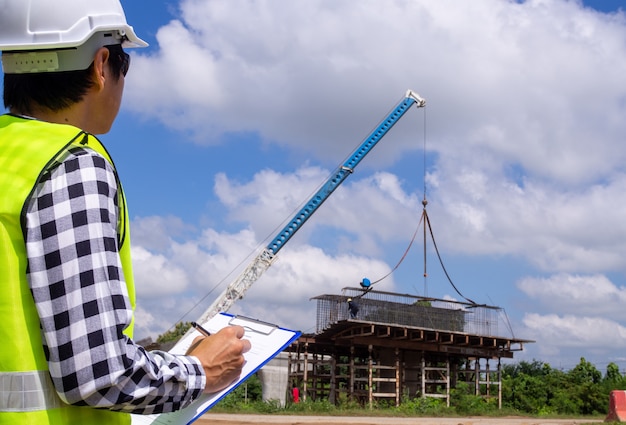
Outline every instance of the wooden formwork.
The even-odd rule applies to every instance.
[[[318,325],[316,334],[304,335],[288,348],[290,369],[289,373],[291,384],[300,388],[302,400],[328,400],[335,403],[345,400],[371,406],[375,403],[387,403],[398,406],[405,399],[420,397],[442,398],[449,406],[451,389],[456,388],[460,382],[465,382],[475,395],[496,399],[501,408],[501,358],[512,358],[514,352],[523,349],[523,344],[534,341],[494,336],[492,312],[497,311],[497,307],[479,306],[454,302],[370,291],[367,295],[376,297],[372,299],[359,298],[359,313],[365,311],[364,316],[350,314],[347,307],[347,299],[354,300],[354,293],[318,297]]]

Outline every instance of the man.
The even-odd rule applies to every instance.
[[[223,389],[240,375],[244,362],[243,354],[251,348],[240,327],[231,327],[197,341],[185,357],[157,351],[149,353],[132,341],[133,313],[135,297],[130,255],[129,222],[124,194],[111,158],[95,135],[108,132],[118,112],[130,58],[123,48],[147,46],[127,23],[119,0],[4,0],[0,17],[0,46],[4,76],[4,103],[11,113],[0,116],[0,280],[3,289],[0,299],[0,424],[107,424],[130,423],[129,412],[146,414],[173,411],[186,406],[201,393]]]

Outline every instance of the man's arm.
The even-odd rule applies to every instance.
[[[174,356],[161,352],[148,353],[121,332],[130,324],[132,313],[118,252],[117,235],[118,206],[117,201],[117,184],[112,167],[103,157],[89,150],[78,149],[74,151],[40,183],[28,209],[26,241],[29,263],[28,277],[40,317],[44,344],[53,381],[61,398],[68,403],[143,413],[168,412],[184,407],[201,393],[206,384],[202,366],[196,357]]]

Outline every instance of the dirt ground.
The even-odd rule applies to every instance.
[[[215,414],[209,413],[194,423],[200,425],[252,425],[265,424],[288,425],[324,424],[331,425],[451,425],[571,425],[597,423],[602,423],[602,420],[579,419],[545,419],[514,417],[488,418],[478,417],[440,418],[401,418],[379,417],[334,417],[310,416],[251,415]]]

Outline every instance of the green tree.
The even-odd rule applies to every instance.
[[[552,374],[553,370],[548,364],[537,360],[530,361],[532,362],[522,361],[516,364],[503,366],[503,405],[527,413],[537,414],[541,412],[545,412],[549,400],[552,395],[548,381],[549,376]]]
[[[605,375],[604,380],[608,382],[614,382],[616,383],[621,381],[622,380],[622,376],[619,371],[619,366],[612,362],[607,365],[606,375],[605,373]]]
[[[608,393],[613,390],[626,390],[626,378],[619,372],[619,366],[612,362],[607,365],[606,373],[603,379],[603,384]]]
[[[255,373],[243,383],[234,390],[228,394],[226,398],[229,403],[233,404],[238,403],[238,404],[262,401],[262,384],[260,379],[256,373]]]
[[[513,377],[507,376],[503,378],[503,402],[506,406],[523,412],[537,414],[547,405],[548,396],[548,392],[545,380],[538,376],[533,376],[522,372]]]
[[[601,381],[602,377],[601,373],[593,364],[589,362],[583,357],[581,357],[579,364],[572,369],[569,373],[570,379],[571,377],[573,383],[576,384],[590,383],[597,384]]]
[[[599,413],[606,413],[608,405],[608,394],[605,386],[601,385],[602,375],[600,371],[583,357],[581,357],[579,364],[572,369],[568,374],[569,380],[569,394],[571,398],[579,400],[579,414],[589,415]]]
[[[546,375],[550,373],[551,367],[547,364],[543,362],[533,359],[533,362],[522,361],[516,364],[508,365],[503,366],[503,374],[514,378],[521,374],[529,376],[541,377]]]
[[[587,414],[606,413],[607,408],[608,392],[602,379],[602,375],[593,364],[582,357],[580,363],[569,372],[565,372],[551,368],[548,364],[539,361],[523,362],[503,368],[503,403],[507,406],[526,413],[539,414],[553,413],[574,415]],[[616,379],[614,368],[611,368],[611,376]]]
[[[163,334],[159,335],[156,341],[161,344],[166,343],[172,341],[178,341],[187,331],[191,326],[191,322],[180,322],[175,325],[174,329],[171,329]]]
[[[547,410],[554,413],[574,415],[579,413],[581,409],[581,401],[577,398],[571,397],[571,381],[567,373],[557,369],[551,369],[549,374],[544,377],[548,393],[547,406]]]

